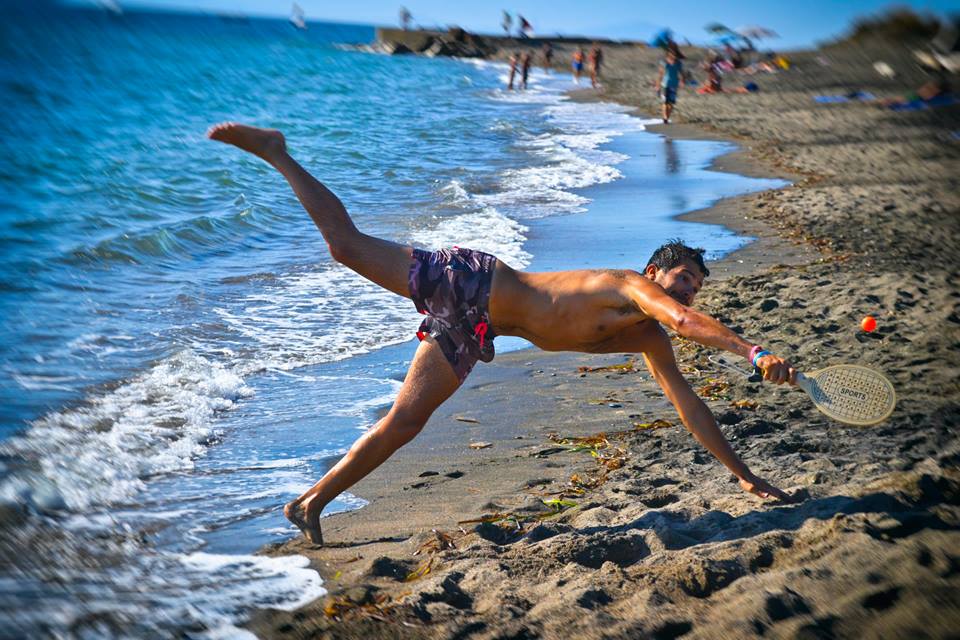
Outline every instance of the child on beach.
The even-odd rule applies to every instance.
[[[671,43],[666,52],[665,60],[661,63],[659,75],[656,84],[662,103],[662,116],[664,124],[669,124],[671,115],[677,98],[677,91],[683,84],[683,66],[681,61],[684,57],[675,44]]]
[[[383,288],[409,299],[425,317],[417,334],[421,340],[397,398],[387,414],[355,442],[345,456],[312,487],[284,507],[285,516],[313,543],[322,544],[319,516],[329,502],[374,470],[419,433],[435,410],[461,386],[477,362],[493,360],[495,335],[521,336],[544,350],[596,353],[641,352],[652,375],[677,410],[685,427],[739,479],[740,488],[761,497],[792,501],[788,495],[751,472],[726,440],[708,406],[698,397],[680,371],[665,326],[688,339],[741,356],[764,371],[764,378],[778,384],[795,383],[796,372],[787,361],[744,339],[717,320],[690,307],[709,272],[703,261],[703,251],[672,240],[657,249],[640,271],[597,269],[538,273],[517,271],[490,254],[460,247],[427,251],[370,236],[358,230],[341,201],[288,154],[285,139],[279,131],[225,122],[208,130],[208,137],[256,155],[277,170],[285,178],[323,236],[334,259]]]

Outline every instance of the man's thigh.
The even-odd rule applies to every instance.
[[[391,411],[397,417],[423,425],[433,412],[461,386],[460,381],[436,340],[429,336],[421,341]]]
[[[340,262],[362,276],[386,289],[405,297],[410,298],[408,278],[411,265],[412,247],[361,233],[344,244],[338,256]]]

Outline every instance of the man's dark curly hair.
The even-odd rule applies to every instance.
[[[696,264],[705,277],[709,276],[709,271],[704,262],[703,255],[705,250],[701,248],[693,248],[684,244],[680,238],[670,240],[665,244],[656,249],[646,264],[652,264],[663,271],[667,271],[679,265],[685,260],[690,260]]]

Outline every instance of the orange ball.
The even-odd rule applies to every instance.
[[[871,316],[865,316],[862,320],[860,324],[862,329],[866,332],[870,332],[874,331],[877,327],[877,322],[875,318]]]

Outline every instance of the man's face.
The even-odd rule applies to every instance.
[[[656,269],[653,280],[664,288],[667,294],[680,303],[688,306],[692,305],[696,295],[702,287],[704,278],[698,266],[693,261],[686,260],[668,271]]]

